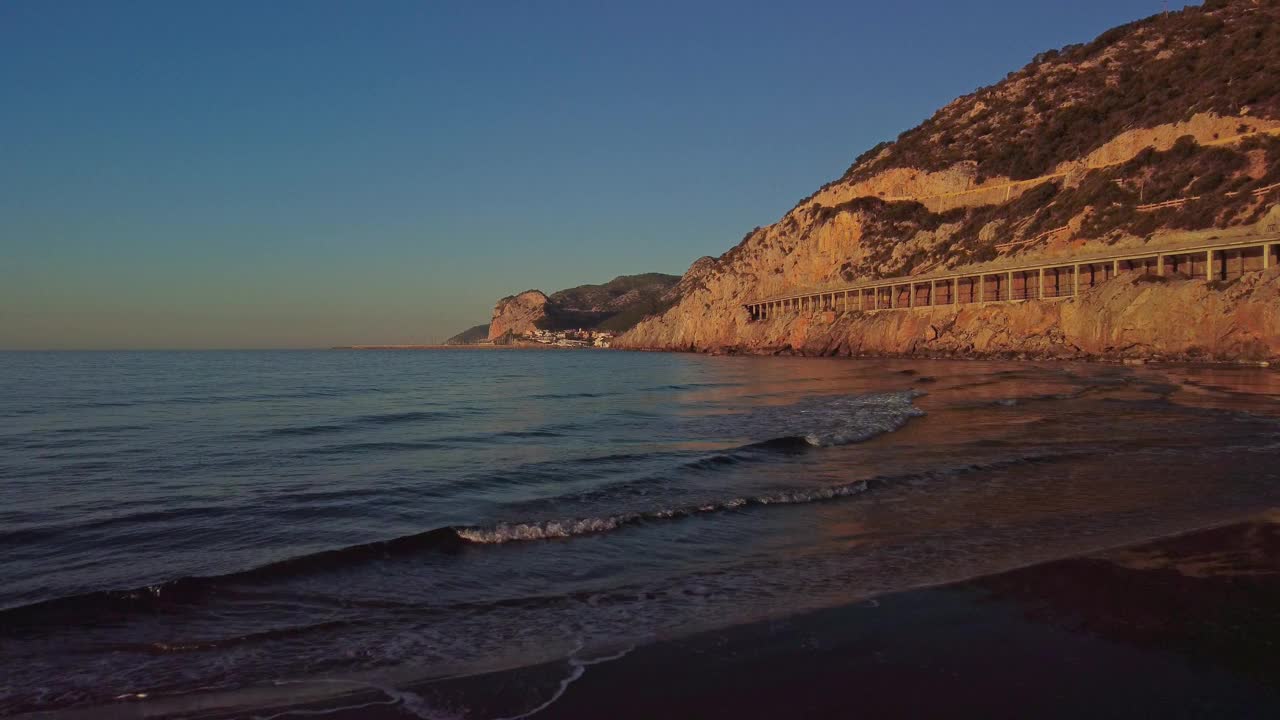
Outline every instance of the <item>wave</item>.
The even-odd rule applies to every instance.
[[[959,409],[978,409],[1012,407],[1033,403],[1050,402],[1080,399],[1097,391],[1100,388],[1090,386],[1062,392],[1037,394],[960,402],[952,406]],[[957,386],[950,388],[954,390],[960,388],[979,387],[982,383],[976,383],[968,386]]]
[[[161,612],[170,607],[202,603],[219,594],[240,595],[245,584],[273,582],[428,552],[455,554],[479,547],[519,542],[561,540],[612,532],[639,525],[749,509],[837,501],[856,496],[888,483],[945,479],[960,475],[1088,455],[1086,451],[1029,455],[894,476],[880,476],[848,483],[715,500],[682,506],[591,517],[480,525],[444,526],[420,533],[284,559],[243,571],[214,576],[190,576],[129,590],[96,591],[0,610],[0,636],[40,632],[41,625],[50,621],[72,624],[97,623],[103,615],[111,616],[132,612]]]
[[[137,526],[150,523],[170,523],[195,518],[202,518],[227,510],[224,506],[205,504],[162,510],[145,510],[110,516],[97,517],[61,524],[49,524],[0,530],[0,547],[44,540],[69,533],[78,533],[83,534],[118,526]]]
[[[596,515],[598,511],[584,510],[585,517],[569,519],[544,519],[484,526],[447,526],[412,535],[284,559],[244,571],[214,576],[189,576],[130,590],[93,592],[0,611],[0,619],[20,610],[63,615],[70,621],[90,607],[115,613],[132,609],[157,609],[172,604],[199,602],[218,592],[234,592],[239,584],[278,580],[427,551],[456,552],[469,545],[488,545],[520,540],[543,540],[609,532],[636,523],[663,521],[759,506],[813,502],[845,497],[865,491],[865,480],[851,484],[704,501],[693,504]],[[767,462],[783,455],[809,452],[819,448],[864,441],[897,429],[922,413],[911,404],[919,392],[902,392],[815,399],[789,406],[760,409],[746,414],[699,417],[696,422],[711,425],[703,429],[730,436],[776,434],[773,438],[686,460],[674,472],[718,472],[721,468],[747,462]],[[441,447],[440,442],[366,442],[305,449],[306,453],[343,454],[378,451],[431,449]],[[415,411],[355,417],[354,422],[375,424],[421,422],[444,418],[451,413]],[[599,465],[629,461],[629,453],[589,459],[589,463]],[[637,482],[651,488],[655,476],[648,474]],[[292,429],[296,432],[316,432],[319,426]],[[159,512],[158,519],[171,520],[179,516]],[[563,467],[549,467],[547,473],[562,473]],[[618,487],[613,487],[605,494],[616,494]],[[14,628],[22,623],[0,623]],[[653,460],[652,453],[638,457]],[[40,531],[24,528],[25,533]]]
[[[749,431],[756,426],[770,429],[774,438],[800,437],[814,447],[829,447],[864,442],[877,436],[902,429],[911,419],[926,415],[912,403],[924,394],[916,389],[860,395],[811,398],[791,405],[761,407],[745,417],[733,415],[709,416],[708,423],[724,425],[710,430],[732,434],[744,426]]]
[[[622,465],[638,461],[649,464],[649,469],[641,474],[578,494],[556,496],[556,502],[617,500],[619,494],[648,498],[654,486],[687,473],[715,473],[746,464],[772,462],[782,457],[804,453],[815,449],[858,443],[899,429],[916,417],[925,415],[911,403],[920,393],[913,391],[818,398],[791,405],[755,409],[748,413],[699,416],[689,420],[680,428],[695,437],[773,436],[768,439],[706,453],[685,451],[612,454],[571,460],[569,469],[563,461],[521,467],[511,472],[468,479],[469,487],[502,486],[559,480],[568,472],[577,480],[587,476],[600,477],[601,466]],[[653,464],[671,461],[676,464],[655,468]]]
[[[183,577],[134,589],[94,591],[0,610],[0,637],[12,633],[39,632],[29,621],[56,619],[70,623],[95,621],[86,613],[113,614],[131,612],[157,612],[171,606],[197,604],[219,593],[234,593],[237,584],[276,580],[339,569],[353,565],[433,550],[448,552],[458,550],[465,542],[453,527],[443,527],[416,534],[329,550],[276,561],[247,570],[220,575]]]
[[[551,540],[604,533],[644,522],[674,520],[698,515],[742,509],[751,506],[804,503],[854,495],[867,489],[866,480],[846,485],[710,502],[690,506],[588,518],[520,523],[500,523],[490,526],[445,526],[416,534],[310,554],[273,562],[244,571],[214,576],[191,576],[128,590],[99,591],[65,597],[0,611],[1,627],[35,630],[31,620],[91,621],[86,613],[158,612],[172,606],[200,603],[219,593],[236,593],[236,586],[249,583],[277,581],[426,552],[457,553],[469,545],[491,545],[517,541]]]
[[[304,636],[313,633],[339,629],[354,625],[354,620],[330,620],[305,625],[274,628],[246,634],[214,639],[174,640],[168,642],[130,643],[123,643],[104,648],[112,651],[123,652],[141,652],[153,655],[160,655],[221,649]]]
[[[89,433],[99,434],[104,433],[150,431],[152,427],[142,425],[116,424],[118,425],[105,425],[56,429],[48,432],[59,435],[73,434],[78,435]]]
[[[728,387],[741,387],[744,383],[728,382],[707,382],[699,383],[696,382],[692,383],[679,383],[655,386],[641,389],[639,392],[690,391],[691,390],[715,388]]]
[[[68,405],[67,408],[80,409],[114,408],[131,407],[141,404],[139,401],[88,401],[86,402],[76,403]]]
[[[843,485],[831,486],[810,490],[786,492],[768,495],[735,498],[684,507],[572,520],[509,524],[503,523],[488,528],[472,527],[453,528],[460,538],[480,544],[502,544],[507,542],[572,538],[577,536],[598,534],[649,521],[673,520],[706,514],[738,510],[754,506],[808,503],[852,496],[868,489],[868,482],[863,480]]]
[[[549,430],[525,430],[523,431],[508,431],[493,433],[489,436],[495,438],[510,438],[517,439],[542,438],[563,437],[562,433]]]
[[[774,457],[799,454],[821,446],[804,437],[796,436],[787,436],[749,444],[689,460],[678,467],[685,470],[714,470],[722,467],[754,462],[767,461]]]
[[[1024,456],[897,476],[880,476],[848,483],[749,496],[744,496],[679,507],[587,518],[516,523],[501,523],[487,527],[454,527],[455,532],[464,540],[481,544],[499,544],[515,541],[558,539],[609,532],[648,521],[673,520],[705,514],[762,506],[803,504],[847,498],[867,491],[876,486],[891,482],[936,479],[975,472],[990,471],[1018,465],[1039,463],[1089,454],[1082,452]],[[793,438],[774,441],[790,447],[799,447],[800,439]]]
[[[337,422],[273,428],[261,431],[264,435],[278,437],[298,436],[302,437],[337,433],[361,428],[413,423],[428,423],[462,419],[465,415],[476,414],[477,409],[459,408],[446,411],[409,411],[363,415],[338,420]]]
[[[529,430],[519,430],[482,433],[471,435],[448,436],[439,438],[439,442],[450,443],[484,444],[499,440],[539,439],[565,437],[563,433],[542,429],[533,429]]]
[[[374,414],[354,417],[351,424],[362,425],[381,425],[448,420],[460,418],[460,413],[452,411],[408,411],[404,412]]]
[[[276,428],[265,431],[265,434],[272,436],[307,436],[339,432],[349,429],[347,426],[330,424],[319,424],[318,425],[287,427]]]
[[[822,448],[862,442],[899,429],[924,413],[912,405],[913,399],[923,394],[913,390],[855,396],[831,396],[811,399],[789,405],[755,408],[748,412],[690,416],[676,419],[670,437],[656,439],[661,447],[641,452],[624,452],[593,456],[562,458],[519,465],[506,471],[471,474],[457,482],[473,491],[483,487],[503,488],[569,480],[570,487],[587,479],[609,481],[584,493],[555,496],[557,501],[585,500],[602,501],[621,491],[637,490],[628,496],[652,499],[654,486],[689,473],[716,473],[744,464],[772,462],[784,457]],[[532,430],[434,438],[434,442],[449,444],[499,441],[515,438],[552,438],[558,435],[573,435],[582,425],[544,425]],[[711,450],[672,449],[663,443],[678,443],[674,438],[705,438],[724,447]],[[761,437],[766,439],[733,446],[744,438]],[[339,452],[332,448],[321,452]]]
[[[138,432],[147,432],[149,428],[137,425],[103,425],[85,427],[63,428],[48,430],[32,430],[16,434],[0,436],[0,447],[12,446],[26,450],[51,450],[74,449],[84,446],[109,444],[121,440],[117,435]]]
[[[302,450],[296,453],[301,456],[318,455],[322,456],[337,455],[362,454],[376,452],[397,452],[444,449],[449,446],[440,442],[422,441],[403,442],[395,441],[374,441],[315,447]]]
[[[529,396],[531,399],[542,400],[583,399],[610,397],[620,395],[616,392],[572,392],[568,393],[555,393],[537,394]]]
[[[305,390],[271,393],[188,395],[179,395],[160,397],[148,397],[126,400],[91,400],[67,404],[61,407],[72,409],[120,408],[157,405],[193,405],[286,400],[298,400],[341,397],[366,392],[380,392],[378,388],[354,388],[332,389],[310,388]]]

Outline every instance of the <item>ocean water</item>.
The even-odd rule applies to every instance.
[[[403,684],[570,658],[577,674],[655,640],[866,600],[883,593],[958,580],[1228,522],[1274,507],[1280,496],[1280,378],[1261,368],[1131,368],[1104,365],[716,357],[588,351],[280,352],[0,353],[0,716],[40,711],[84,711],[131,702],[178,714],[206,698],[384,688],[392,701]],[[445,717],[418,705],[412,714]]]

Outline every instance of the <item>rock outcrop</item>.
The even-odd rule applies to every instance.
[[[678,276],[656,273],[614,277],[609,283],[584,285],[559,291],[549,296],[538,290],[531,290],[501,299],[494,308],[487,335],[490,342],[504,337],[524,335],[534,330],[598,329],[619,332],[629,329],[644,317],[661,312],[672,306],[681,295]]]
[[[489,328],[488,339],[493,341],[509,334],[521,335],[546,326],[549,297],[539,290],[529,290],[518,294],[501,299],[495,306]]]
[[[1143,355],[1251,358],[1280,356],[1274,274],[1247,277],[1226,288],[1200,281],[1117,280],[1075,300],[870,314],[852,313],[834,319],[791,315],[751,324],[743,305],[773,296],[846,286],[854,282],[948,270],[980,270],[1184,240],[1188,237],[1266,233],[1276,223],[1280,179],[1280,1],[1214,0],[1202,6],[1116,28],[1091,43],[1045,53],[1003,81],[952,102],[924,124],[860,156],[845,175],[803,200],[774,225],[756,229],[720,258],[700,258],[681,280],[678,303],[661,314],[644,320],[614,343],[619,347],[677,350],[835,354],[1022,354],[1046,357],[1126,357]],[[1161,210],[1139,210],[1145,204],[1186,199]]]
[[[890,356],[1011,357],[1047,359],[1087,359],[1268,360],[1280,357],[1280,269],[1250,274],[1231,282],[1212,283],[1177,277],[1124,275],[1072,299],[925,308],[890,312],[808,313],[749,323],[745,313],[733,319],[733,330],[718,337],[671,334],[662,323],[647,323],[626,336],[624,346],[668,350],[701,350],[722,353],[791,354],[821,356],[885,355]]]

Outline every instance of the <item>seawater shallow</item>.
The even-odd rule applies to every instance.
[[[810,611],[1228,523],[1278,505],[1280,379],[1259,368],[1140,368],[1071,364],[737,358],[604,352],[424,352],[0,353],[0,671],[0,713],[117,706],[144,693],[149,704],[307,683],[361,683],[390,688],[425,679],[517,667],[570,657],[592,661],[659,640]]]

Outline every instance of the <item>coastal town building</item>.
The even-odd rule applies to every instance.
[[[515,335],[513,339],[518,341],[565,348],[609,348],[616,334],[608,331],[580,329],[570,330],[557,330],[535,329],[529,332]]]

